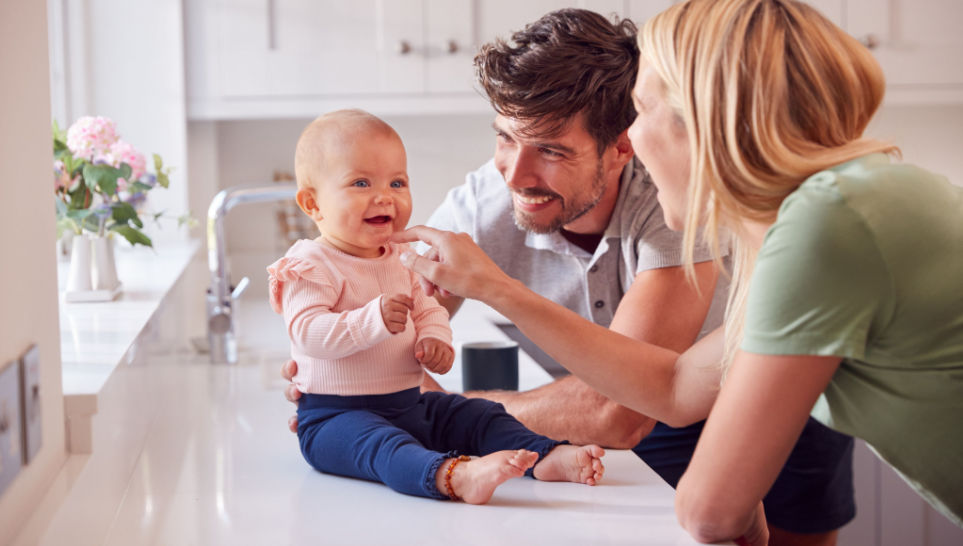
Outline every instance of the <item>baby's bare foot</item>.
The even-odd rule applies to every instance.
[[[573,445],[559,445],[547,454],[534,468],[534,478],[545,481],[565,481],[595,485],[600,481],[604,473],[604,466],[600,458],[604,455],[604,450],[596,445],[577,446]]]
[[[525,471],[533,466],[538,458],[538,453],[522,449],[501,451],[457,464],[452,473],[451,484],[454,494],[466,503],[473,504],[484,504],[488,502],[499,485],[510,479],[524,475]],[[439,490],[445,492],[443,482],[448,463],[439,468]]]

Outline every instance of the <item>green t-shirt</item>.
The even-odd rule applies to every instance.
[[[885,154],[865,156],[811,176],[784,201],[760,251],[751,282],[742,350],[758,354],[842,356],[842,363],[811,413],[817,420],[841,432],[864,439],[929,502],[963,527],[963,188],[951,185],[946,179],[910,165],[892,164]]]

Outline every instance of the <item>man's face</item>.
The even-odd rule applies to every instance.
[[[541,137],[537,131],[533,131],[530,122],[497,115],[493,124],[496,134],[495,164],[512,194],[515,220],[520,228],[538,233],[549,233],[571,225],[592,212],[605,192],[611,173],[598,151],[595,140],[584,129],[580,114],[569,121],[557,135]]]

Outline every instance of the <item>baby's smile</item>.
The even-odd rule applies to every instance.
[[[365,222],[371,224],[380,225],[389,223],[392,221],[392,217],[387,215],[380,215],[371,217],[363,219]]]

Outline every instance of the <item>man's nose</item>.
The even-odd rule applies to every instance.
[[[504,174],[506,184],[513,189],[517,189],[529,187],[535,185],[537,178],[535,169],[537,157],[537,151],[524,146],[520,146],[516,153],[507,159]]]

